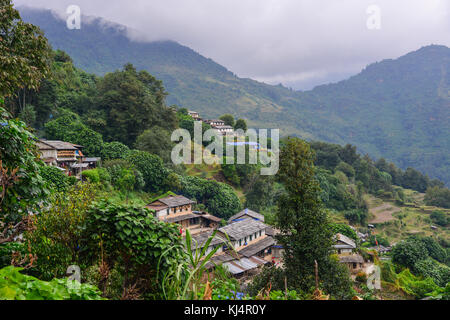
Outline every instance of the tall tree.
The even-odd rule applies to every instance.
[[[154,126],[159,126],[167,128],[168,130],[175,129],[177,125],[177,118],[174,110],[165,106],[165,96],[167,95],[161,81],[157,80],[145,71],[137,72],[133,65],[127,64],[122,71],[107,74],[98,84],[99,109],[105,111],[108,125],[101,131],[106,141],[119,141],[131,147],[141,133]]]
[[[323,288],[329,293],[336,297],[343,298],[347,297],[351,287],[347,270],[331,257],[333,243],[332,239],[333,233],[329,226],[329,221],[326,213],[323,209],[319,199],[321,191],[318,182],[315,178],[314,154],[307,143],[297,138],[289,138],[280,155],[280,166],[279,177],[287,192],[281,196],[278,204],[277,225],[281,232],[277,237],[284,249],[284,261],[287,278],[290,286],[306,291],[314,286],[314,280],[315,260],[319,266],[319,275]]]

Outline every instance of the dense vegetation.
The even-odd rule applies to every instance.
[[[448,191],[439,180],[432,180],[411,167],[404,171],[382,159],[375,162],[368,156],[360,156],[353,145],[342,146],[317,142],[308,143],[298,138],[282,139],[280,173],[272,178],[259,175],[261,163],[244,165],[222,164],[218,180],[189,175],[186,167],[171,165],[168,156],[172,145],[167,134],[178,127],[193,130],[193,121],[185,109],[166,105],[166,91],[161,82],[145,71],[138,71],[131,63],[102,77],[89,74],[75,67],[70,57],[64,51],[50,51],[43,38],[38,38],[46,64],[31,78],[15,76],[22,71],[9,68],[6,76],[17,80],[13,89],[2,93],[0,106],[0,298],[15,299],[227,299],[322,299],[324,294],[331,298],[348,299],[355,294],[347,271],[337,260],[332,251],[332,237],[337,231],[356,239],[355,231],[347,225],[331,223],[330,213],[342,213],[352,225],[364,226],[369,211],[363,195],[370,194],[394,199],[401,204],[406,200],[401,186],[421,192],[427,191],[426,201],[444,206],[448,203]],[[204,284],[205,264],[215,251],[204,257],[207,246],[192,251],[190,233],[183,239],[177,226],[160,222],[144,206],[150,201],[175,192],[197,201],[196,207],[226,220],[244,207],[236,191],[242,192],[246,207],[266,213],[266,222],[274,225],[282,232],[276,237],[285,249],[284,268],[266,269],[253,283],[248,294],[240,293],[238,283],[219,267],[214,281]],[[395,247],[392,259],[396,266],[412,269],[391,274],[399,281],[423,285],[417,297],[433,292],[434,296],[445,295],[448,278],[448,248],[429,238],[413,238]],[[103,157],[103,166],[82,172],[83,182],[65,175],[41,161],[35,144],[38,137],[63,140],[84,146],[86,155]],[[82,284],[65,279],[70,265],[80,266]],[[247,121],[224,114],[223,119],[236,128],[246,129]],[[437,211],[431,216],[440,226],[448,224],[448,217]],[[28,37],[34,38],[40,31],[30,26]],[[11,17],[0,23],[9,24],[11,19],[21,19],[14,10]],[[315,267],[319,278],[315,287]]]
[[[394,162],[402,169],[413,167],[448,184],[450,180],[448,163],[450,127],[449,120],[449,48],[441,46],[429,46],[395,60],[387,60],[370,65],[359,74],[347,80],[338,83],[321,86],[307,92],[296,92],[280,86],[271,86],[248,79],[241,79],[213,61],[205,58],[188,48],[173,42],[164,41],[149,43],[132,42],[126,36],[125,27],[109,24],[106,28],[100,19],[85,24],[81,31],[73,32],[64,27],[65,22],[56,18],[48,11],[33,11],[22,9],[27,20],[42,27],[53,46],[66,51],[74,58],[76,65],[84,70],[101,75],[117,70],[130,61],[138,70],[146,70],[163,81],[170,95],[168,102],[200,112],[203,117],[218,117],[226,113],[248,119],[251,125],[258,128],[281,128],[284,135],[297,135],[308,140],[318,140],[342,144],[351,143],[375,159],[382,157]]]

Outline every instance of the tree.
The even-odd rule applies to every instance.
[[[164,163],[170,163],[171,159],[171,151],[174,145],[174,144],[171,140],[171,133],[163,127],[155,126],[151,128],[144,131],[137,139],[135,145],[136,149],[149,152],[149,153],[157,155],[163,159]]]
[[[167,169],[164,167],[162,159],[156,155],[153,155],[147,152],[143,151],[136,150],[132,150],[129,154],[126,159],[128,161],[135,166],[135,168],[141,172],[143,176],[145,183],[145,190],[150,192],[154,192],[163,191],[165,179],[167,177],[168,173]]]
[[[427,248],[425,246],[420,240],[413,238],[401,242],[396,245],[395,246],[392,251],[392,261],[410,269],[410,270],[414,270],[414,266],[418,261],[426,259],[428,256]]]
[[[103,146],[101,155],[103,160],[123,159],[126,158],[130,150],[127,146],[120,142],[112,142],[108,143],[104,143]]]
[[[323,209],[319,199],[320,193],[320,187],[315,177],[314,154],[307,143],[297,138],[289,138],[282,150],[280,156],[280,163],[279,180],[283,183],[286,190],[286,194],[281,195],[278,205],[277,218],[277,226],[280,230],[280,234],[276,237],[284,249],[284,261],[288,282],[292,287],[307,291],[314,286],[314,280],[315,260],[319,266],[319,276],[326,291],[331,294],[340,298],[349,296],[351,285],[347,270],[337,261],[331,257],[333,240],[333,233],[326,213]]]
[[[50,121],[45,124],[45,131],[47,139],[52,140],[61,140],[72,143],[84,146],[83,153],[88,156],[97,156],[101,155],[103,144],[102,135],[83,124],[79,116],[71,111],[62,109],[59,114],[54,120]]]
[[[145,130],[157,126],[163,127],[170,131],[177,127],[177,119],[175,111],[171,108],[166,107],[165,102],[166,93],[161,81],[157,80],[145,71],[137,72],[133,65],[127,63],[122,70],[107,74],[98,84],[98,109],[105,112],[107,126],[100,131],[103,135],[106,141],[119,141],[130,147],[134,144],[138,136],[142,134]]]
[[[235,124],[234,128],[235,130],[242,129],[244,132],[248,130],[246,121],[242,119],[238,119]]]
[[[220,120],[223,120],[225,122],[225,126],[226,125],[234,127],[235,123],[235,119],[234,119],[233,115],[229,114],[225,114],[220,117]]]
[[[450,208],[450,189],[437,186],[433,187],[431,187],[427,189],[424,200],[426,204],[432,206],[436,206],[446,208]]]
[[[0,96],[4,97],[17,94],[19,90],[24,88],[37,89],[42,79],[49,75],[50,47],[47,40],[39,28],[31,24],[23,22],[18,11],[14,9],[11,0],[0,0],[0,79]]]

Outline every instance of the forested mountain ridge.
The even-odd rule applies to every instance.
[[[347,80],[334,84],[324,85],[307,92],[296,92],[280,86],[272,86],[247,79],[242,79],[213,61],[175,42],[165,41],[146,43],[133,42],[129,40],[123,27],[105,23],[99,19],[84,23],[81,30],[67,30],[64,21],[54,17],[49,11],[21,10],[23,18],[41,27],[55,49],[63,49],[72,56],[76,65],[84,70],[101,75],[118,69],[128,62],[133,63],[137,69],[145,69],[162,81],[169,94],[168,103],[196,110],[206,117],[215,117],[228,113],[247,118],[252,126],[264,128],[281,128],[283,134],[295,134],[307,139],[318,140],[342,144],[351,143],[357,145],[359,150],[376,158],[382,157],[394,162],[401,168],[413,167],[450,184],[450,160],[448,155],[450,148],[450,96],[449,91],[450,49],[443,46],[428,46],[395,60],[386,60],[370,65],[359,74]]]

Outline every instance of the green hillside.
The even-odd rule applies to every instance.
[[[133,63],[137,69],[144,69],[163,81],[169,94],[168,103],[196,110],[206,117],[217,117],[227,112],[248,119],[252,126],[263,128],[281,128],[283,134],[295,134],[307,139],[318,140],[342,144],[351,143],[358,146],[359,150],[376,158],[383,157],[403,168],[414,167],[450,185],[450,107],[450,80],[447,74],[450,70],[450,49],[443,46],[428,46],[395,60],[386,60],[369,66],[359,74],[339,83],[321,86],[306,92],[296,92],[280,86],[271,86],[248,79],[241,79],[220,65],[188,48],[172,41],[145,43],[131,42],[126,36],[126,30],[122,27],[97,19],[83,25],[81,30],[67,30],[64,21],[54,17],[49,11],[38,11],[21,9],[23,19],[41,26],[54,48],[64,50],[72,56],[77,66],[87,71],[101,75],[118,69],[128,62]]]

